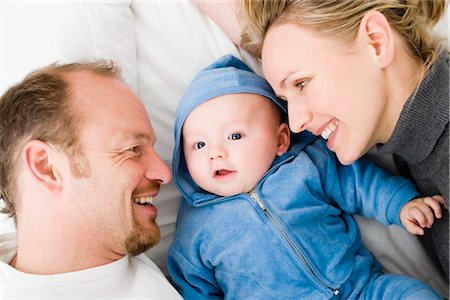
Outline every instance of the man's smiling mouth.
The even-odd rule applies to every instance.
[[[133,198],[133,202],[137,204],[146,205],[153,205],[154,198],[152,197],[154,196],[146,196],[142,197],[137,197]]]

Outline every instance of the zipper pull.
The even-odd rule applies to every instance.
[[[250,195],[260,207],[263,211],[266,211],[266,208],[259,198],[255,190],[254,190],[250,192]]]

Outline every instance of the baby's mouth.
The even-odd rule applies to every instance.
[[[142,205],[153,205],[154,198],[152,197],[154,196],[143,196],[141,197],[134,197],[133,200],[134,203]]]
[[[327,127],[322,131],[321,136],[323,139],[328,140],[336,130],[337,129],[339,124],[338,120],[333,120],[333,121],[329,123]]]
[[[214,177],[221,176],[225,176],[235,172],[236,171],[232,171],[224,169],[219,169],[221,170],[216,170],[214,174]]]

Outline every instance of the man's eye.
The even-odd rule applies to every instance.
[[[234,133],[230,135],[229,138],[231,140],[238,140],[242,138],[240,137],[242,137],[240,133]]]
[[[205,143],[203,142],[198,142],[194,144],[194,149],[197,150],[198,150],[204,147],[205,145]]]
[[[131,148],[128,150],[135,153],[140,153],[141,149],[141,147],[139,146],[135,146]]]

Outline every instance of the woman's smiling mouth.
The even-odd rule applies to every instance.
[[[339,124],[338,120],[334,120],[328,124],[324,130],[320,134],[323,139],[328,140],[335,131],[337,128]]]

